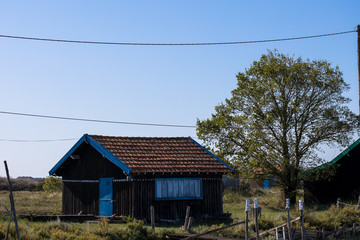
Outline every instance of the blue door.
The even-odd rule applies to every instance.
[[[269,187],[270,183],[269,178],[265,178],[264,183],[264,189],[269,189]]]
[[[99,215],[104,217],[113,215],[113,178],[101,178],[100,181],[100,192],[99,205],[100,211]]]

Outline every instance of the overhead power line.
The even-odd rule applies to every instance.
[[[76,138],[68,138],[64,139],[42,139],[32,140],[16,139],[0,139],[0,142],[21,142],[25,143],[40,142],[38,143],[47,142],[51,142],[68,141],[73,141],[78,139]]]
[[[22,113],[16,112],[0,111],[0,114],[16,115],[21,116],[33,117],[42,118],[54,119],[65,120],[77,121],[90,122],[103,123],[112,124],[116,124],[137,125],[147,126],[162,127],[169,127],[188,128],[194,128],[197,126],[187,125],[166,124],[150,123],[131,122],[119,121],[104,120],[94,119],[77,118],[69,117],[64,117],[58,116],[42,115],[38,114]]]
[[[240,41],[218,42],[210,42],[188,43],[147,43],[125,42],[113,42],[95,41],[77,40],[57,39],[47,38],[31,37],[8,35],[0,35],[1,38],[5,38],[27,40],[55,42],[69,43],[86,44],[109,45],[115,45],[138,46],[195,46],[218,45],[225,45],[248,44],[261,43],[274,42],[285,41],[307,39],[314,38],[327,37],[331,36],[347,34],[352,33],[358,30],[352,30],[348,31],[341,32],[331,33],[315,35],[295,37],[284,38],[272,39],[260,40]]]

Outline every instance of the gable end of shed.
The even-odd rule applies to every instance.
[[[106,158],[108,160],[124,171],[128,176],[132,170],[132,169],[115,156],[103,146],[87,134],[84,134],[77,142],[60,160],[49,172],[49,175],[56,175],[57,170],[66,162],[79,147],[84,142],[90,145]]]

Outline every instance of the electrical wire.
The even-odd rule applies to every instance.
[[[101,123],[116,124],[137,125],[145,126],[164,127],[168,127],[189,128],[196,128],[196,126],[188,125],[165,124],[151,123],[130,122],[120,121],[112,121],[108,120],[90,119],[81,118],[65,117],[58,116],[42,115],[38,114],[22,113],[16,112],[0,111],[0,114],[16,115],[21,116],[33,117],[42,118],[54,119],[65,120],[77,121],[92,122]]]
[[[73,141],[79,139],[77,138],[67,138],[65,139],[48,139],[32,140],[16,139],[0,139],[0,142],[13,142],[30,143],[35,143],[40,142],[38,143],[47,142],[52,142],[69,141]]]
[[[258,40],[242,41],[218,42],[210,42],[188,43],[147,43],[125,42],[115,42],[93,41],[75,40],[57,39],[45,38],[31,37],[8,35],[0,35],[1,38],[5,38],[27,40],[41,41],[54,42],[71,43],[82,44],[86,44],[109,45],[115,45],[138,46],[198,46],[221,45],[225,45],[248,44],[260,43],[275,42],[297,40],[315,38],[326,37],[338,35],[348,34],[350,33],[357,32],[357,30],[348,31],[332,33],[323,34],[307,36],[295,37],[284,38],[274,39]]]

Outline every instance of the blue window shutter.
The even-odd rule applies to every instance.
[[[202,178],[155,178],[155,196],[156,200],[170,200],[191,199],[202,199]]]

